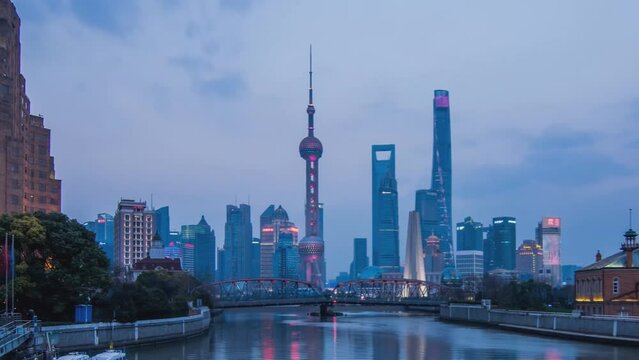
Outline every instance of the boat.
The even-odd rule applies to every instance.
[[[54,358],[57,360],[90,360],[90,356],[85,353],[77,352],[71,352],[69,354]]]
[[[122,350],[108,350],[106,351],[98,354],[90,358],[92,360],[122,360],[126,359],[126,353]]]

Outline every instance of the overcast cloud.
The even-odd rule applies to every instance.
[[[271,203],[284,205],[295,223],[303,226],[304,164],[296,149],[306,130],[308,43],[314,43],[316,133],[326,148],[320,164],[320,201],[325,203],[325,238],[329,277],[348,270],[352,255],[352,237],[370,237],[370,145],[380,143],[396,143],[402,253],[408,212],[413,207],[415,190],[429,187],[432,144],[432,89],[450,90],[453,143],[453,219],[460,222],[467,215],[487,224],[493,216],[517,216],[518,242],[534,236],[534,225],[545,214],[563,218],[562,263],[583,265],[592,261],[598,248],[605,256],[617,250],[628,225],[627,208],[639,206],[639,21],[639,3],[635,1],[454,1],[249,1],[15,0],[22,23],[22,67],[33,112],[45,115],[45,125],[52,129],[52,148],[58,177],[63,180],[63,211],[82,222],[93,219],[98,212],[114,212],[119,197],[150,199],[152,192],[155,207],[170,205],[172,226],[196,223],[202,213],[216,230],[218,247],[224,243],[225,204],[249,201],[252,206],[254,235],[258,234],[259,214]]]

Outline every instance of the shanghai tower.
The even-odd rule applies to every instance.
[[[324,240],[320,237],[319,210],[319,204],[318,200],[319,186],[318,178],[319,174],[319,164],[318,162],[322,155],[323,149],[321,142],[314,135],[314,118],[315,108],[313,102],[312,75],[312,52],[310,58],[309,81],[309,102],[307,106],[308,124],[308,135],[301,142],[299,146],[300,156],[305,160],[306,166],[306,193],[305,216],[305,237],[299,242],[299,252],[301,263],[301,279],[320,289],[323,288],[323,270],[325,269],[324,256]]]
[[[451,132],[449,98],[449,94],[447,90],[435,90],[433,104],[433,153],[432,168],[431,189],[437,192],[437,203],[439,215],[439,230],[436,235],[440,238],[440,248],[444,255],[446,266],[450,267],[454,266],[452,240],[452,165],[451,142]]]

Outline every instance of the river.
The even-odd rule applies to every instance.
[[[569,359],[637,359],[639,351],[633,348],[573,341],[528,335],[487,328],[439,322],[434,316],[415,313],[406,313],[382,309],[363,309],[357,312],[355,308],[346,308],[346,316],[323,320],[306,315],[315,308],[279,307],[228,311],[217,317],[207,334],[182,341],[128,349],[129,359],[145,360],[210,359],[523,359],[546,359],[550,360]]]

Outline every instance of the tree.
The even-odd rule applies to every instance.
[[[11,216],[4,215],[0,219],[0,237],[6,233],[15,236],[15,246],[16,278],[15,283],[16,311],[26,314],[32,308],[41,318],[49,320],[72,320],[75,304],[90,303],[94,297],[99,296],[109,287],[111,282],[108,273],[108,258],[95,242],[94,235],[74,220],[70,220],[66,215],[55,213],[48,214],[36,213]]]

